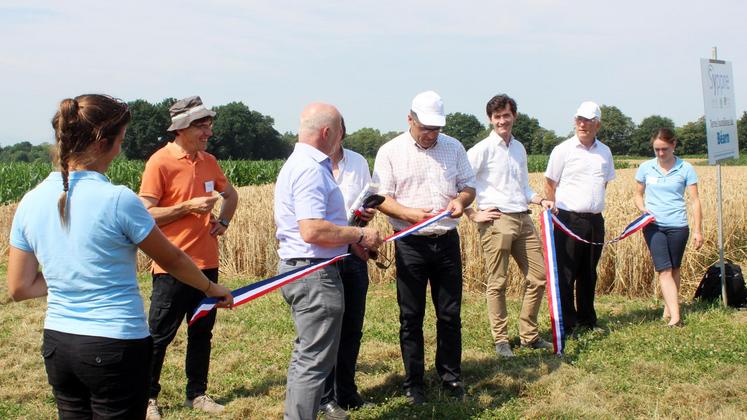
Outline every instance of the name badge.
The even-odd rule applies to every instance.
[[[659,179],[659,178],[655,176],[650,175],[646,177],[646,184],[648,185],[657,184]]]
[[[214,181],[212,180],[208,181],[205,181],[205,192],[207,192],[209,193],[214,191]]]

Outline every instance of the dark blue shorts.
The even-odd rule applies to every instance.
[[[650,251],[652,257],[656,272],[660,272],[672,268],[680,268],[684,252],[689,235],[689,227],[663,227],[659,226],[654,223],[649,223],[643,230],[645,241]]]

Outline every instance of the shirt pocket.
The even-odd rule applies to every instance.
[[[458,172],[457,168],[453,167],[448,167],[443,169],[441,173],[440,186],[440,192],[448,196],[450,199],[455,197],[457,193],[457,182]]]

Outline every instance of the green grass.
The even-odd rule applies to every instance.
[[[605,333],[588,333],[568,342],[566,355],[561,358],[543,352],[517,349],[515,359],[501,361],[494,356],[482,294],[465,293],[463,304],[463,376],[468,389],[468,399],[462,403],[441,395],[434,367],[435,331],[433,308],[429,305],[425,324],[427,405],[413,408],[407,404],[400,390],[403,372],[398,340],[398,314],[394,287],[390,284],[370,286],[364,335],[357,379],[361,393],[375,405],[352,413],[354,419],[569,418],[747,418],[747,314],[711,305],[685,304],[686,328],[670,329],[662,327],[660,303],[650,299],[628,299],[612,296],[598,297],[597,309]],[[231,311],[221,311],[214,333],[209,392],[228,407],[224,418],[281,418],[285,378],[294,332],[288,308],[277,291]],[[44,300],[10,303],[3,283],[0,294],[0,418],[55,418],[55,407],[39,352],[45,305]],[[183,407],[185,332],[183,327],[168,352],[162,379],[163,390],[159,399],[166,418],[201,418]],[[518,300],[510,301],[510,333],[515,338]],[[549,337],[548,309],[544,303],[540,315],[542,335]],[[149,279],[141,279],[143,296],[150,296]],[[232,288],[249,282],[240,279],[224,279]]]

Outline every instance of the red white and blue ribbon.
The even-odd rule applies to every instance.
[[[429,218],[412,225],[391,235],[384,239],[385,242],[393,241],[410,235],[447,217],[451,215],[451,211],[447,210],[444,210],[434,215]]]
[[[264,280],[242,287],[231,292],[234,299],[233,307],[237,307],[301,278],[326,266],[341,260],[350,254],[345,253],[315,264],[298,268]],[[437,214],[385,238],[387,242],[396,240],[412,234],[450,215],[451,212],[445,210]],[[205,298],[200,303],[187,324],[191,325],[196,321],[206,315],[215,308],[218,302],[218,298]]]
[[[556,216],[552,214],[553,223],[557,226],[567,235],[578,241],[594,245],[604,245],[614,243],[626,238],[644,227],[655,220],[654,216],[648,213],[644,213],[628,225],[618,237],[605,242],[592,242],[582,238],[573,232]]]
[[[540,213],[540,221],[544,254],[546,275],[546,286],[549,312],[553,336],[553,344],[555,354],[562,355],[565,345],[565,337],[560,296],[559,281],[556,253],[554,242],[553,216],[550,210]]]
[[[338,261],[351,254],[342,254],[330,259],[314,264],[301,267],[261,281],[242,287],[231,292],[234,299],[233,307],[237,307],[307,275],[324,267]],[[218,302],[218,298],[210,297],[202,300],[193,314],[189,322],[189,326],[199,319],[205,316],[212,310],[213,310]]]
[[[575,240],[594,245],[605,245],[617,242],[628,237],[642,229],[647,225],[655,221],[654,217],[647,213],[640,216],[628,225],[619,236],[611,240],[599,243],[586,240],[573,232],[554,215],[549,210],[540,213],[540,221],[545,259],[546,277],[546,286],[551,325],[552,329],[554,350],[555,354],[562,355],[565,345],[565,333],[563,323],[558,270],[554,237],[554,226],[558,227],[564,233]]]

